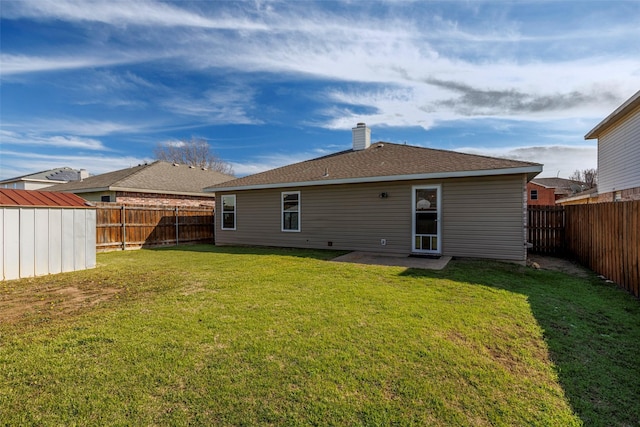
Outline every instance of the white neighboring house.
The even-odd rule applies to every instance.
[[[89,176],[88,172],[84,169],[77,170],[67,167],[62,167],[7,179],[0,181],[0,188],[27,190],[37,190],[59,184],[67,183],[73,181],[81,181]]]
[[[598,139],[598,202],[630,200],[640,200],[640,91],[638,91],[588,133],[585,135],[585,139]]]

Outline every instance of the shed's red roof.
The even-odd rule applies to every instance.
[[[30,206],[63,207],[89,207],[90,205],[83,199],[75,194],[58,192],[49,192],[28,190],[0,189],[0,206]]]

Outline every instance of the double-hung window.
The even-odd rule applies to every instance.
[[[221,228],[223,230],[236,230],[236,195],[222,195],[221,198],[222,211]]]
[[[294,192],[281,192],[282,206],[282,232],[300,232],[300,191]]]
[[[537,200],[538,198],[538,191],[536,190],[531,190],[530,193],[530,200]]]

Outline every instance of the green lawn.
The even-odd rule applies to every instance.
[[[458,425],[639,426],[640,409],[640,301],[596,278],[584,279],[507,264],[454,259],[443,272],[328,262],[336,252],[216,247],[205,245],[99,254],[97,269],[53,276],[0,283],[0,425]]]

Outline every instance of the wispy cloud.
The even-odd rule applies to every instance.
[[[581,170],[593,168],[597,168],[597,148],[595,144],[589,145],[572,146],[566,145],[540,146],[514,147],[488,148],[478,147],[460,147],[455,150],[457,151],[474,154],[540,163],[544,165],[540,177],[560,177],[567,178],[576,170]]]
[[[36,152],[2,150],[2,175],[0,179],[5,179],[32,173],[36,171],[57,168],[62,165],[77,168],[82,168],[87,170],[91,175],[95,175],[134,166],[151,160],[150,158],[131,156],[84,155],[64,154],[43,154]]]
[[[85,1],[73,0],[40,0],[33,2],[9,2],[3,3],[3,15],[8,18],[58,19],[73,22],[83,21],[100,22],[115,26],[134,25],[174,27],[183,26],[221,29],[244,30],[262,30],[265,26],[252,20],[242,18],[224,17],[211,18],[199,13],[191,11],[162,2],[139,0],[134,2],[122,1],[91,2],[89,8]]]
[[[70,148],[83,150],[102,151],[107,151],[109,150],[101,141],[90,138],[85,138],[74,136],[63,136],[59,135],[47,136],[37,135],[29,133],[19,133],[6,130],[0,130],[0,135],[5,146],[10,145],[26,146],[25,145],[45,146],[57,148]]]
[[[258,124],[263,122],[250,116],[255,106],[254,97],[254,90],[247,86],[239,84],[233,84],[222,87],[208,90],[201,94],[192,96],[182,93],[171,93],[161,103],[164,109],[174,114],[200,117],[209,124]]]
[[[245,162],[231,162],[231,164],[235,173],[238,177],[266,171],[291,164],[319,157],[319,152],[315,151],[291,153],[274,153],[266,155],[254,156]]]
[[[100,57],[91,55],[83,56],[71,55],[61,56],[53,56],[49,57],[41,56],[21,55],[2,53],[0,57],[1,68],[0,75],[4,77],[14,75],[34,72],[67,70],[97,67],[119,64],[124,62],[139,61],[140,59],[127,58],[126,60],[119,55],[117,59]]]
[[[20,122],[3,122],[2,127],[5,131],[22,133],[21,129],[29,129],[29,135],[37,135],[41,137],[48,135],[65,135],[98,137],[120,133],[140,133],[154,128],[154,124],[150,122],[136,122],[128,123],[122,122],[93,120],[46,118],[32,121],[28,123]]]

